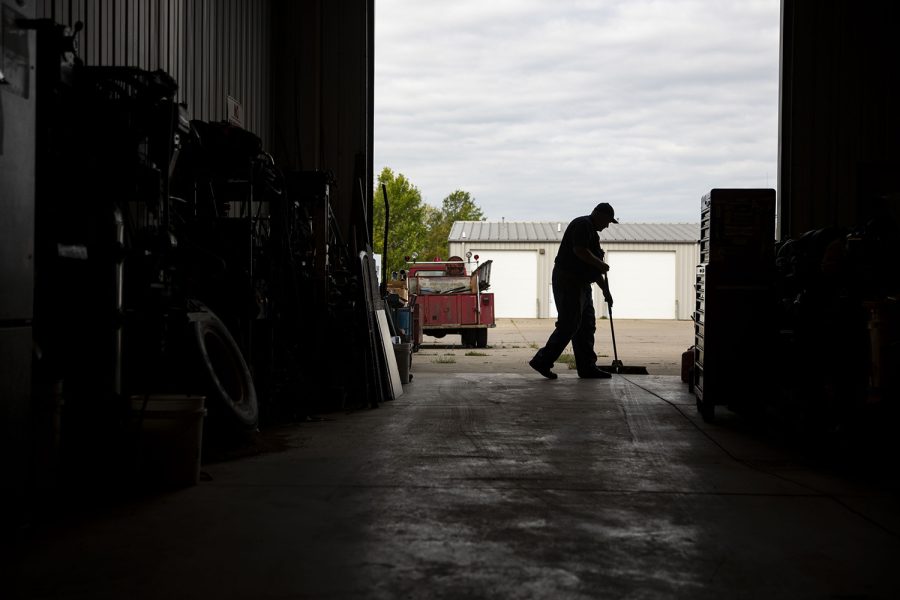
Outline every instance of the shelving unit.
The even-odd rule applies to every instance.
[[[772,339],[769,333],[774,328],[770,312],[773,285],[775,192],[770,189],[713,189],[701,199],[701,215],[700,262],[696,272],[694,365],[691,386],[697,400],[697,407],[706,421],[714,419],[715,405],[746,406],[752,399],[760,373],[757,367]]]

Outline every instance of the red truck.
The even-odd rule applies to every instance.
[[[412,338],[414,350],[421,345],[423,334],[441,338],[448,334],[460,334],[463,347],[485,348],[487,344],[488,328],[495,327],[494,308],[494,294],[486,291],[490,285],[491,260],[477,266],[478,256],[467,256],[467,261],[455,256],[445,261],[413,262],[407,271],[405,285],[412,306],[413,334]]]

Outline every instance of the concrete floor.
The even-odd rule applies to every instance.
[[[432,363],[416,354],[413,380],[402,397],[373,410],[334,415],[264,434],[281,438],[283,450],[204,466],[205,480],[195,487],[154,497],[111,503],[100,509],[69,514],[26,532],[3,561],[5,588],[18,598],[734,598],[900,598],[900,509],[896,470],[842,470],[817,461],[725,410],[716,424],[702,423],[684,384],[673,375],[616,376],[609,380],[580,380],[565,370],[556,382],[542,379],[516,359],[495,360],[494,373],[443,370],[454,363]]]
[[[424,336],[420,352],[416,354],[416,368],[420,371],[449,373],[464,372],[521,372],[522,367],[546,341],[555,326],[552,319],[498,319],[496,328],[489,329],[488,352],[462,348],[459,335],[455,334],[439,338]],[[627,365],[646,366],[649,372],[656,375],[680,375],[682,353],[693,344],[694,326],[692,321],[658,320],[616,320],[614,325],[619,359]],[[598,365],[610,366],[614,357],[611,341],[610,321],[602,319],[597,321],[597,330],[595,336],[595,350],[598,356]],[[567,366],[561,365],[556,371],[567,371]]]

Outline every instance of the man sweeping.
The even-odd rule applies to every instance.
[[[578,376],[582,378],[610,378],[610,374],[596,366],[597,355],[594,351],[594,336],[596,329],[596,317],[592,299],[591,283],[596,282],[602,289],[606,301],[611,308],[613,301],[604,275],[610,268],[603,260],[604,253],[600,246],[598,233],[605,229],[612,223],[617,224],[612,206],[607,203],[599,203],[589,215],[576,218],[566,228],[556,257],[552,274],[552,288],[558,315],[554,330],[546,343],[528,363],[531,367],[548,379],[556,379],[558,375],[550,369],[571,340]]]

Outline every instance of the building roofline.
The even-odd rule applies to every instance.
[[[569,221],[458,221],[453,224],[448,238],[449,242],[559,242]],[[609,242],[640,243],[696,243],[699,237],[700,223],[654,223],[624,223],[611,226],[600,234],[601,241]]]

